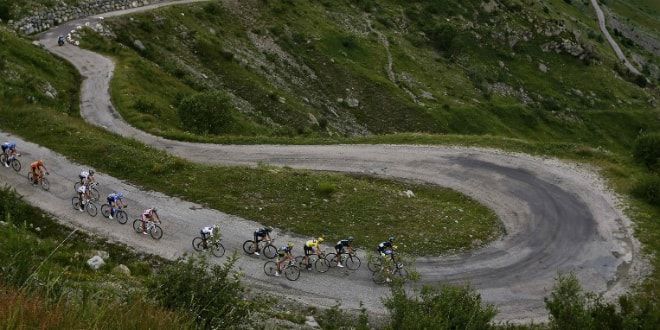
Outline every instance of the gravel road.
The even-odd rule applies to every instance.
[[[81,111],[87,122],[199,163],[252,166],[261,163],[298,168],[369,174],[382,177],[411,180],[445,186],[469,195],[494,210],[506,228],[505,236],[481,249],[458,255],[419,258],[416,266],[423,284],[469,283],[478,289],[485,301],[495,304],[499,310],[498,320],[515,322],[542,321],[548,319],[542,300],[548,293],[558,272],[574,271],[586,288],[612,297],[622,293],[646,272],[646,264],[640,253],[639,244],[633,236],[630,221],[623,215],[617,197],[607,189],[602,180],[592,169],[582,165],[489,149],[454,147],[399,145],[334,145],[330,146],[234,145],[198,144],[168,140],[137,130],[122,120],[111,104],[108,89],[114,66],[111,59],[71,45],[56,46],[56,36],[88,22],[95,23],[99,18],[93,17],[63,25],[40,35],[40,41],[48,50],[72,63],[83,76]],[[126,191],[131,204],[130,214],[133,218],[140,209],[156,204],[163,212],[165,237],[157,242],[132,232],[131,226],[84,215],[71,209],[72,186],[80,166],[42,147],[11,137],[19,142],[24,162],[38,158],[45,158],[51,171],[52,190],[47,193],[29,185],[24,174],[20,176],[8,169],[0,169],[0,177],[14,187],[31,203],[51,212],[66,223],[150,253],[172,258],[191,251],[190,242],[200,227],[209,223],[221,222],[227,248],[241,251],[240,245],[259,224],[154,192],[146,191],[101,173],[98,180],[103,183],[103,193],[118,190]],[[250,285],[309,303],[332,307],[338,300],[345,308],[357,308],[361,300],[372,313],[385,313],[380,300],[389,290],[374,285],[365,267],[354,273],[331,271],[325,274],[303,274],[298,282],[267,279],[262,270],[263,260],[245,256],[238,261]],[[278,233],[278,241],[294,240],[299,248],[304,238]],[[117,12],[103,16],[121,15],[127,12]],[[7,139],[6,133],[0,132],[0,139]]]

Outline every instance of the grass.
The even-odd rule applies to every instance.
[[[203,204],[216,209],[304,235],[315,236],[323,235],[329,240],[336,240],[350,236],[355,237],[358,245],[370,248],[391,235],[397,236],[403,251],[419,255],[430,255],[467,249],[487,242],[501,235],[500,223],[492,212],[469,198],[451,190],[438,187],[370,178],[263,166],[256,168],[210,166],[194,164],[148,147],[132,140],[122,138],[85,123],[77,113],[77,98],[65,99],[55,109],[49,104],[57,101],[43,100],[44,106],[29,103],[27,99],[2,100],[11,106],[3,106],[0,113],[7,120],[0,123],[0,127],[63,154],[73,160],[88,164],[103,172],[132,182],[143,187]],[[43,79],[57,80],[65,90],[72,89],[78,82],[70,68],[27,43],[7,35],[6,40],[15,52],[6,57],[11,60],[21,54],[21,59],[29,62],[16,65],[27,72],[40,72],[45,67],[59,69],[56,73]],[[40,89],[31,85],[21,87],[17,82],[15,88],[23,95],[38,95]],[[402,197],[401,192],[411,189],[416,193],[414,198]],[[441,245],[422,237],[438,237]]]
[[[568,55],[540,51],[543,44],[563,38],[576,39],[568,31],[557,37],[547,37],[541,34],[512,48],[504,41],[487,37],[479,42],[472,40],[474,33],[489,37],[492,28],[478,25],[469,32],[459,25],[454,54],[439,53],[418,33],[433,30],[433,24],[447,20],[456,25],[455,14],[425,1],[407,5],[368,1],[359,6],[346,6],[343,1],[326,2],[259,3],[240,8],[256,18],[257,24],[248,26],[232,12],[239,9],[214,3],[166,8],[151,12],[106,20],[118,36],[112,41],[88,32],[83,38],[83,46],[113,56],[118,64],[111,88],[113,101],[124,118],[140,129],[173,139],[204,142],[277,143],[332,143],[359,140],[364,133],[393,134],[407,133],[489,135],[540,142],[587,144],[591,147],[624,148],[642,130],[658,130],[657,110],[647,103],[654,93],[615,77],[612,72],[616,60],[607,45],[587,38],[579,38],[575,41],[592,48],[600,64],[590,65]],[[175,111],[180,97],[207,90],[221,90],[231,95],[241,115],[242,128],[219,135],[201,135],[190,133],[181,123]],[[584,8],[568,5],[561,0],[542,5],[534,4],[522,11],[542,26],[568,11],[578,19],[568,27],[586,33],[599,31]],[[529,22],[514,15],[480,13],[483,19],[491,19],[499,25],[512,25],[513,32],[529,31]],[[515,91],[521,88],[530,100],[524,105],[518,97],[488,91],[495,83],[509,86]],[[387,50],[378,37],[377,31],[387,38],[397,80],[390,82],[385,71]],[[140,111],[133,105],[141,99],[152,100],[153,112]],[[397,29],[395,19],[404,10],[408,29]],[[373,32],[365,32],[364,8],[368,8]],[[317,126],[309,120],[310,114],[327,123],[326,127]],[[479,8],[479,3],[470,1],[455,8]],[[141,40],[148,48],[143,51],[135,48],[133,40]],[[542,62],[550,68],[549,73],[541,74],[537,66]],[[346,98],[356,98],[360,105],[351,109]],[[415,94],[422,103],[414,103],[408,92]],[[433,95],[433,99],[421,99],[423,91]],[[547,15],[541,9],[546,5],[553,9]]]

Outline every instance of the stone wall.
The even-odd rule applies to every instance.
[[[165,2],[170,0],[81,0],[75,5],[67,5],[63,3],[53,7],[35,11],[30,15],[19,20],[15,21],[9,21],[8,25],[15,30],[24,34],[31,34],[40,32],[68,21],[113,11],[139,7],[154,3]]]

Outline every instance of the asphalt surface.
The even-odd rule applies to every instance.
[[[459,255],[418,258],[416,265],[422,284],[469,283],[478,289],[485,301],[495,304],[499,311],[497,320],[514,322],[543,321],[548,318],[542,301],[552,287],[558,272],[574,272],[587,289],[612,297],[622,293],[645,273],[646,264],[640,254],[639,243],[633,238],[630,222],[622,213],[617,197],[606,188],[600,177],[589,168],[552,159],[540,158],[488,149],[452,147],[398,145],[335,145],[331,146],[233,145],[198,144],[168,140],[139,131],[123,121],[111,105],[108,88],[114,67],[112,60],[71,45],[57,47],[55,38],[84,23],[97,24],[98,16],[61,26],[40,35],[40,43],[50,51],[72,63],[83,76],[81,111],[87,121],[123,136],[132,138],[175,155],[200,163],[251,166],[261,163],[299,168],[368,174],[383,177],[418,181],[449,187],[473,197],[496,212],[506,229],[504,237],[483,248]],[[200,227],[212,223],[221,223],[225,247],[241,252],[241,246],[259,224],[155,192],[147,191],[100,173],[99,180],[103,185],[102,195],[114,190],[125,191],[131,203],[129,213],[133,219],[138,211],[154,205],[162,211],[164,236],[159,242],[135,233],[130,226],[81,214],[70,207],[74,181],[81,166],[39,146],[11,137],[18,142],[24,163],[34,159],[45,158],[51,172],[51,191],[45,192],[28,184],[24,171],[19,175],[8,169],[0,169],[0,178],[11,185],[31,203],[51,212],[65,223],[131,246],[139,250],[172,259],[192,251],[190,242]],[[264,259],[245,257],[238,262],[250,286],[322,306],[333,306],[339,301],[344,308],[358,308],[360,300],[373,313],[385,313],[380,299],[388,293],[388,289],[374,285],[365,264],[356,272],[332,270],[325,274],[303,274],[297,282],[267,278],[262,269]],[[278,233],[278,242],[294,241],[300,250],[304,238]],[[5,133],[0,132],[0,140],[8,139]]]

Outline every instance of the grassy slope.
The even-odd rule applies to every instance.
[[[389,235],[398,235],[403,250],[413,253],[434,254],[471,247],[475,244],[488,241],[499,235],[500,231],[497,219],[492,212],[466,197],[450,190],[436,187],[327,173],[318,173],[288,169],[232,167],[213,167],[193,164],[147,147],[139,143],[118,137],[85,123],[76,112],[76,96],[53,100],[39,96],[46,81],[58,81],[58,89],[72,90],[77,82],[71,69],[28,43],[3,32],[4,43],[8,45],[6,58],[9,62],[1,79],[7,88],[0,89],[3,103],[0,112],[5,119],[0,126],[76,160],[95,166],[99,170],[155,190],[201,203],[222,211],[241,216],[305,235],[324,235],[331,240],[353,235],[361,246],[373,246]],[[24,85],[18,80],[4,81],[20,68],[27,75],[33,73],[37,82]],[[442,244],[420,240],[419,235],[433,230],[433,235],[441,238]],[[417,194],[415,198],[404,198],[399,193],[410,188]],[[25,100],[34,97],[36,105]],[[459,220],[460,226],[452,220]]]
[[[345,134],[411,132],[485,134],[539,141],[574,142],[625,150],[639,132],[659,129],[658,110],[648,106],[650,93],[616,77],[612,70],[615,60],[606,44],[586,38],[587,31],[598,31],[586,9],[557,1],[546,2],[547,14],[536,4],[522,12],[514,10],[492,14],[480,12],[475,20],[484,21],[493,20],[495,27],[479,26],[469,30],[457,15],[426,5],[362,1],[365,6],[347,6],[342,2],[276,2],[267,4],[249,1],[242,8],[250,19],[237,15],[232,10],[215,4],[169,8],[136,16],[112,19],[109,24],[118,35],[116,40],[130,48],[136,38],[147,46],[147,51],[132,50],[94,36],[83,38],[85,45],[116,57],[120,63],[112,87],[113,98],[123,116],[142,129],[173,138],[202,141],[279,141],[283,138],[320,141],[336,139],[336,133]],[[235,96],[245,119],[254,124],[241,132],[231,131],[221,137],[188,134],[179,121],[174,107],[182,95],[208,89],[221,89]],[[564,38],[573,40],[572,29],[581,31],[580,42],[592,46],[603,65],[587,65],[570,55],[541,52],[541,45]],[[439,54],[417,33],[442,23],[446,17],[460,32],[452,50]],[[510,49],[503,35],[521,33],[530,27],[546,27],[551,19],[564,19],[569,29],[556,38],[539,35]],[[528,106],[517,98],[487,91],[494,84],[505,84],[516,90],[523,88],[532,101]],[[386,50],[376,33],[383,33],[389,41],[396,81],[390,82],[384,69],[387,63]],[[329,122],[329,132],[310,123],[309,114]],[[140,112],[135,104],[140,98],[152,100],[153,109]],[[352,109],[336,99],[357,98],[361,105]],[[537,69],[541,61],[551,69],[545,75]],[[424,104],[415,104],[406,91],[412,92]],[[430,92],[436,100],[421,99],[422,92]],[[368,32],[365,16],[369,19],[375,32]],[[162,79],[149,81],[138,79],[155,75]],[[512,27],[510,32],[499,31],[505,23]],[[368,17],[362,8],[370,8]],[[462,16],[474,10],[465,9]],[[406,23],[404,31],[397,26]],[[475,35],[483,39],[477,43]],[[317,78],[309,78],[312,71]]]

